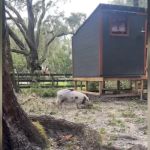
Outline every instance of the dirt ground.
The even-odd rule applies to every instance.
[[[132,146],[136,144],[141,144],[147,147],[147,123],[146,119],[147,109],[147,101],[141,101],[138,99],[133,98],[131,99],[114,99],[116,98],[110,99],[106,99],[102,101],[99,99],[92,102],[94,106],[90,109],[77,109],[75,105],[64,105],[62,109],[58,109],[55,105],[56,98],[43,98],[33,95],[28,96],[21,94],[17,95],[19,102],[22,106],[25,111],[30,115],[50,115],[56,118],[60,118],[65,119],[72,122],[85,124],[90,127],[98,131],[101,137],[101,142],[106,145],[114,146],[125,150]],[[60,150],[56,145],[55,141],[52,139],[48,139],[51,140],[51,149],[56,150]],[[70,150],[67,147],[66,150]],[[72,141],[75,142],[77,141]]]

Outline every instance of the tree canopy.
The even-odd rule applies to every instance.
[[[80,25],[85,19],[85,14],[79,13],[72,13],[70,17],[66,18],[63,11],[59,11],[59,3],[63,3],[67,1],[65,0],[59,2],[56,0],[48,0],[50,1],[40,0],[36,1],[32,0],[25,0],[21,1],[15,0],[17,1],[6,1],[7,22],[9,26],[9,34],[10,36],[13,40],[16,45],[16,46],[11,49],[14,52],[19,53],[24,55],[27,61],[27,65],[31,70],[31,72],[39,68],[42,63],[46,60],[47,53],[51,44],[56,38],[64,36],[69,34],[73,34]],[[24,17],[19,14],[23,13],[26,17]],[[22,12],[24,12],[28,13],[26,15]]]

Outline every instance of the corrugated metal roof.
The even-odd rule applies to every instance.
[[[146,9],[144,8],[137,7],[127,6],[117,5],[105,4],[101,4],[97,7],[101,9],[114,10],[126,11],[133,12],[138,12],[145,13],[146,11]]]

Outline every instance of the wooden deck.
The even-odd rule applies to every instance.
[[[82,82],[86,82],[85,88],[85,92],[84,90],[83,92],[81,87],[81,91],[86,94],[92,94],[90,95],[100,96],[105,94],[106,95],[109,97],[131,97],[140,96],[141,98],[142,99],[144,91],[144,81],[147,80],[147,76],[145,75],[146,76],[134,77],[88,77],[82,78],[84,77],[73,78],[74,82],[75,89],[77,89],[77,82],[80,81],[82,86]],[[99,92],[92,92],[88,91],[88,86],[89,82],[99,82]],[[105,88],[105,81],[117,81],[117,88],[115,89],[109,89]],[[122,80],[126,80],[130,81],[130,88],[126,89],[121,89],[120,86],[120,81],[124,81]],[[136,85],[135,86],[133,90],[132,84]]]

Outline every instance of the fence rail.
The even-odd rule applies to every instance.
[[[73,81],[72,74],[38,74],[22,73],[15,73],[14,76],[15,76],[15,80],[17,84],[18,87],[21,88],[27,88],[34,87],[32,86],[36,83],[38,83],[38,87],[45,88],[52,88],[52,87],[56,88],[69,87],[69,88],[74,87],[74,83]],[[82,85],[77,85],[80,86]]]

